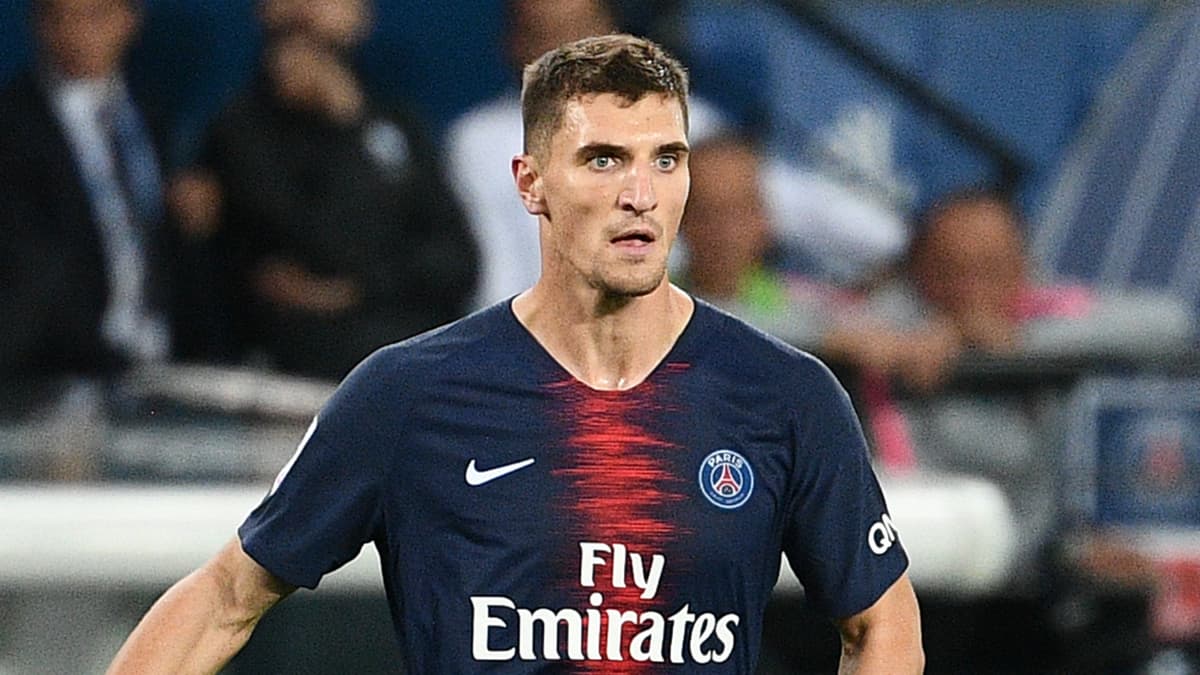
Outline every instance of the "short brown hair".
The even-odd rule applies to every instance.
[[[563,45],[546,53],[524,68],[523,76],[522,105],[525,153],[545,148],[549,139],[561,124],[566,102],[590,94],[614,94],[633,104],[651,92],[676,98],[681,105],[685,129],[687,125],[688,76],[682,64],[659,45],[646,39],[624,33],[586,38]]]

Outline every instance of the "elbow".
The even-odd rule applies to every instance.
[[[909,641],[892,640],[885,646],[847,639],[843,637],[839,673],[840,675],[875,673],[891,675],[918,675],[924,672],[926,665],[925,654],[919,638]]]
[[[926,665],[926,657],[923,649],[919,616],[914,605],[911,612],[898,613],[888,616],[886,620],[872,621],[863,616],[840,624],[842,649],[840,674],[918,674],[924,672]]]
[[[926,665],[926,659],[922,644],[918,638],[917,640],[902,651],[903,658],[898,660],[896,672],[901,673],[910,673],[916,675],[924,672]]]

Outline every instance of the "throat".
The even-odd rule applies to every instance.
[[[589,387],[598,390],[620,391],[634,388],[648,377],[670,350],[671,344],[659,345],[634,339],[619,338],[615,340],[581,340],[565,346],[555,357],[559,362],[573,377]]]
[[[651,375],[666,358],[690,320],[694,306],[689,297],[674,287],[665,286],[662,293],[635,299],[612,311],[599,312],[579,304],[546,302],[538,287],[514,299],[512,307],[517,319],[560,367],[579,382],[595,390],[621,391],[635,388]]]

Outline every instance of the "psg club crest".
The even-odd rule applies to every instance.
[[[702,462],[699,473],[699,482],[702,494],[715,506],[725,509],[734,509],[740,507],[749,499],[754,487],[754,476],[750,465],[743,456],[732,450],[722,449],[710,453]]]

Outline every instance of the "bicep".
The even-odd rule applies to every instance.
[[[366,543],[387,538],[383,515],[396,435],[395,430],[403,427],[394,410],[383,410],[383,405],[402,407],[401,390],[392,370],[391,350],[381,350],[354,369],[318,415],[292,458],[279,476],[267,497],[251,513],[237,530],[245,552],[274,575],[292,585],[315,589],[322,577],[356,557]]]
[[[261,565],[245,552],[239,538],[234,537],[204,567],[219,580],[222,591],[228,604],[261,614],[297,588],[281,580]]]

